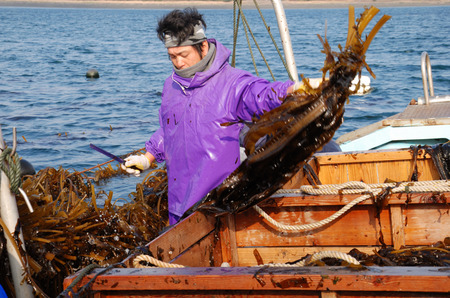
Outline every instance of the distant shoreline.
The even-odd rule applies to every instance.
[[[0,7],[54,7],[59,8],[89,8],[134,9],[165,9],[182,8],[192,6],[201,9],[222,9],[233,8],[233,1],[203,1],[173,0],[169,1],[157,0],[149,0],[145,1],[133,0],[0,0]],[[344,8],[353,5],[356,7],[360,7],[373,5],[379,7],[394,7],[417,6],[446,6],[450,5],[450,0],[400,0],[396,1],[392,0],[365,0],[361,1],[341,0],[285,0],[282,2],[285,9],[304,8]],[[262,8],[272,8],[271,0],[258,0],[257,3]],[[246,8],[255,8],[253,1],[245,0],[243,6]]]

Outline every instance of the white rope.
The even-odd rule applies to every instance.
[[[435,180],[433,181],[409,182],[403,182],[399,184],[395,183],[365,184],[367,183],[355,181],[339,184],[320,185],[316,186],[307,185],[301,186],[300,190],[293,190],[289,192],[291,190],[282,190],[276,193],[305,193],[315,195],[328,195],[368,193],[361,196],[346,205],[338,211],[329,217],[320,221],[313,223],[301,225],[290,225],[279,223],[272,218],[257,205],[252,207],[265,219],[279,230],[292,232],[313,230],[323,226],[333,221],[341,216],[352,207],[366,200],[372,196],[376,196],[388,187],[392,187],[391,192],[396,193],[404,192],[408,193],[415,192],[450,192],[450,181],[444,180]]]
[[[165,268],[182,268],[186,267],[182,265],[169,263],[161,261],[148,255],[143,254],[138,256],[133,260],[133,264],[134,268],[149,268],[153,266],[150,266],[144,265],[139,262],[144,261],[155,266]]]
[[[318,186],[304,185],[299,188],[301,189],[281,189],[276,192],[276,194],[303,193],[316,195],[337,194],[354,194],[361,193],[361,190],[370,190],[378,188],[384,189],[382,188],[392,187],[392,193],[407,192],[420,192],[439,191],[446,192],[450,191],[450,180],[432,180],[430,181],[408,182],[403,182],[399,184],[395,183],[388,183],[368,184],[356,181],[339,184],[316,185]]]
[[[293,264],[279,263],[273,263],[258,265],[252,267],[302,267],[320,260],[324,258],[333,258],[343,260],[350,264],[356,265],[360,265],[359,261],[353,257],[345,253],[336,251],[321,251],[315,253],[311,256],[303,260],[297,262]],[[152,257],[148,255],[139,255],[133,260],[133,264],[134,268],[151,268],[152,266],[143,265],[139,262],[144,261],[155,266],[162,268],[182,268],[186,267],[182,265],[163,262]]]
[[[360,203],[371,197],[370,195],[364,195],[359,197],[346,205],[338,211],[331,216],[327,218],[317,222],[308,224],[300,225],[289,225],[280,223],[276,221],[272,218],[258,206],[254,204],[253,208],[264,218],[274,226],[278,228],[279,230],[284,231],[307,231],[316,229],[325,225],[333,221],[344,214],[347,211],[355,205]]]
[[[353,257],[345,253],[336,251],[321,251],[315,253],[311,256],[305,259],[300,261],[293,264],[277,263],[273,263],[258,265],[258,267],[262,267],[266,266],[271,267],[303,267],[325,258],[333,258],[343,260],[350,264],[356,265],[360,265],[359,261]]]

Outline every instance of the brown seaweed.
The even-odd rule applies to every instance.
[[[263,114],[258,120],[254,121],[244,141],[248,158],[220,185],[209,193],[198,203],[193,206],[185,215],[197,210],[205,210],[218,214],[240,212],[267,198],[284,185],[304,164],[307,159],[324,145],[329,142],[343,121],[344,105],[351,94],[349,88],[353,79],[360,74],[364,67],[374,76],[371,70],[365,62],[365,52],[377,32],[390,17],[385,15],[377,23],[363,43],[361,36],[366,26],[378,12],[377,8],[372,7],[364,11],[355,26],[353,21],[354,9],[350,7],[349,30],[345,47],[338,53],[332,51],[327,40],[320,37],[326,56],[323,71],[323,83],[316,89],[311,89],[306,78],[302,79],[306,87],[306,92],[297,92],[285,98],[281,106]],[[255,151],[255,142],[262,136],[268,136],[268,140],[263,146]],[[327,72],[330,78],[325,79]]]
[[[24,262],[29,265],[29,274],[27,278],[33,282],[37,295],[54,297],[61,292],[64,278],[78,270],[94,263],[104,267],[120,262],[139,247],[146,244],[157,236],[162,228],[168,224],[167,198],[167,182],[165,169],[155,169],[149,173],[141,183],[136,185],[136,191],[129,195],[131,201],[119,206],[119,200],[113,201],[113,192],[95,191],[92,181],[98,181],[122,174],[120,167],[115,171],[110,165],[97,170],[94,174],[95,179],[91,179],[87,174],[71,173],[67,170],[50,168],[43,169],[33,176],[27,176],[23,183],[23,188],[29,198],[34,210],[31,214],[22,197],[17,197],[21,225],[25,242],[26,254],[22,251]],[[9,293],[13,293],[8,270],[6,253],[0,253],[0,261],[4,264],[0,281],[2,285]],[[5,240],[1,237],[0,245],[4,246]]]

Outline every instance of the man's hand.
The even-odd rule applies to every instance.
[[[307,79],[309,84],[309,86],[305,85],[302,81],[294,83],[294,84],[292,87],[292,93],[295,92],[307,91],[309,88],[316,89],[319,87],[322,82],[322,78],[310,78],[312,79]]]
[[[141,172],[148,169],[149,168],[151,163],[149,158],[145,155],[134,155],[127,157],[125,160],[125,164],[122,164],[121,167],[124,170],[128,173],[139,177]]]

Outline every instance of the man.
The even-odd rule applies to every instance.
[[[174,67],[172,75],[165,81],[162,94],[162,101],[159,113],[160,127],[146,143],[146,155],[128,157],[125,164],[127,172],[139,175],[140,171],[131,169],[133,165],[142,171],[148,169],[152,161],[166,162],[168,178],[169,218],[170,225],[176,223],[184,213],[188,209],[224,180],[240,163],[239,134],[243,124],[221,125],[228,122],[249,121],[255,114],[259,115],[280,105],[281,99],[294,90],[294,82],[271,82],[252,75],[248,72],[231,67],[228,62],[231,52],[215,39],[207,39],[204,32],[206,25],[201,14],[195,9],[188,8],[182,11],[174,10],[158,21],[157,35],[163,41]]]

